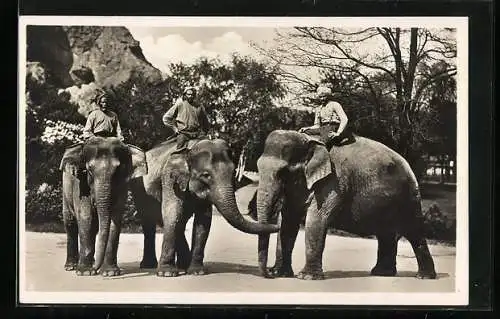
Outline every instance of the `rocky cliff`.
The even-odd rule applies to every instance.
[[[132,36],[126,27],[78,26],[28,26],[27,31],[27,62],[40,62],[49,69],[54,78],[54,84],[60,87],[67,87],[92,82],[101,87],[108,87],[115,86],[137,75],[141,75],[152,82],[161,81],[161,72],[149,63],[144,56],[138,42]]]
[[[79,106],[79,112],[86,116],[89,100],[83,96],[92,97],[91,91],[100,88],[110,88],[135,77],[140,76],[155,84],[162,79],[161,72],[147,61],[143,54],[139,44],[125,27],[79,26],[28,26],[26,35],[27,41],[27,77],[36,77],[35,81],[45,81],[52,86],[70,93],[71,97]]]

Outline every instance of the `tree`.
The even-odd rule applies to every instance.
[[[147,149],[167,138],[172,133],[162,124],[161,117],[174,103],[181,96],[183,89],[187,86],[195,86],[198,91],[195,102],[204,106],[207,111],[212,127],[209,133],[213,136],[219,136],[227,140],[233,152],[235,164],[242,149],[246,149],[251,161],[256,161],[256,145],[263,143],[267,131],[261,129],[265,123],[271,121],[266,117],[271,114],[277,99],[283,96],[284,91],[276,76],[273,69],[248,57],[234,55],[231,61],[225,64],[217,59],[209,59],[203,58],[191,65],[180,63],[170,65],[170,75],[166,76],[162,83],[154,86],[139,79],[134,79],[118,87],[111,92],[114,97],[115,105],[122,124],[125,138],[131,143]]]
[[[422,106],[424,92],[437,81],[455,76],[456,41],[454,29],[444,29],[440,30],[419,28],[386,28],[374,27],[362,29],[325,28],[321,27],[296,27],[292,31],[283,33],[278,32],[278,47],[269,49],[258,48],[263,53],[280,68],[280,73],[283,78],[302,87],[310,88],[315,86],[314,76],[298,75],[297,68],[313,68],[328,73],[333,85],[365,90],[373,108],[373,116],[377,122],[381,120],[380,115],[388,97],[394,99],[394,118],[397,124],[394,128],[394,136],[396,149],[411,161],[415,156],[412,152],[414,141],[413,122],[415,115]],[[428,67],[438,62],[443,68],[434,68]],[[348,85],[342,84],[346,77],[353,81]]]

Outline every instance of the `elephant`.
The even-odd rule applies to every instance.
[[[144,250],[140,268],[157,268],[156,275],[163,277],[175,277],[182,273],[197,275],[207,274],[203,264],[204,252],[212,221],[212,204],[220,213],[232,226],[241,231],[252,234],[275,233],[279,230],[279,226],[271,224],[260,224],[243,216],[238,209],[235,197],[235,167],[228,144],[223,139],[209,139],[191,140],[187,148],[182,151],[175,150],[177,141],[173,137],[146,151],[148,174],[131,181],[131,191],[143,229],[144,237]],[[163,228],[163,240],[159,264],[155,252],[155,233],[157,224]],[[184,234],[187,221],[194,215],[194,219],[190,251]]]
[[[423,279],[436,279],[436,274],[433,261],[423,234],[423,215],[421,211],[421,197],[418,182],[408,162],[399,154],[382,143],[353,133],[353,142],[339,146],[334,146],[328,151],[324,144],[310,135],[290,130],[274,130],[266,138],[263,152],[257,162],[259,184],[256,193],[257,220],[261,223],[268,223],[281,213],[281,227],[278,236],[275,265],[268,270],[267,266],[269,235],[259,235],[258,244],[259,273],[265,278],[294,277],[291,261],[292,252],[301,222],[305,220],[305,237],[306,261],[302,270],[295,276],[300,279],[311,280],[324,279],[322,261],[327,229],[330,225],[358,235],[375,235],[378,241],[377,261],[370,274],[374,276],[393,276],[397,274],[396,265],[397,243],[402,235],[410,242],[416,256],[418,265],[417,277]]]
[[[147,173],[147,166],[144,152],[138,147],[121,142],[117,137],[93,137],[84,142],[71,145],[65,151],[60,164],[62,172],[62,212],[65,230],[67,235],[67,258],[64,266],[67,271],[76,270],[76,275],[95,275],[99,272],[104,276],[115,276],[120,275],[120,270],[117,264],[117,252],[122,220],[127,196],[128,188],[127,184],[129,180],[143,175]]]

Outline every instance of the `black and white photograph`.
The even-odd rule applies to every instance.
[[[291,305],[467,305],[469,284],[468,191],[468,20],[464,17],[272,17],[19,16],[19,91],[18,120],[19,149],[18,272],[19,302],[28,304]]]

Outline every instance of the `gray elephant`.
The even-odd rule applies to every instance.
[[[131,189],[138,213],[141,220],[144,234],[144,251],[141,268],[157,268],[157,275],[168,277],[176,276],[183,272],[195,275],[202,275],[206,273],[203,263],[205,246],[210,231],[212,216],[212,204],[232,226],[241,231],[253,234],[274,233],[279,230],[279,226],[269,224],[263,225],[243,217],[238,209],[235,198],[234,177],[235,167],[232,161],[229,147],[225,141],[220,139],[210,140],[191,141],[186,152],[176,152],[176,139],[170,139],[146,152],[148,174],[131,182]],[[163,241],[159,265],[155,253],[155,233],[156,225],[163,226]],[[191,253],[184,234],[187,221],[194,215],[192,236]]]
[[[77,275],[95,275],[99,270],[103,276],[115,276],[120,274],[120,270],[117,264],[117,253],[122,217],[125,206],[128,188],[127,184],[129,179],[147,174],[147,168],[144,151],[134,146],[122,143],[119,139],[112,137],[108,138],[94,137],[83,143],[75,144],[67,148],[61,161],[63,198],[63,216],[64,224],[67,235],[67,256],[65,267],[67,271],[76,270]],[[98,234],[97,249],[95,243]]]
[[[397,243],[400,236],[406,237],[411,244],[418,262],[418,278],[435,279],[436,275],[433,261],[423,234],[423,217],[421,211],[421,197],[417,181],[407,161],[397,153],[379,142],[360,136],[354,136],[354,142],[340,146],[333,146],[329,153],[322,143],[305,134],[294,131],[277,130],[270,133],[266,139],[263,153],[258,160],[259,182],[256,207],[259,222],[266,223],[276,218],[277,212],[281,211],[281,227],[278,237],[275,266],[267,270],[269,235],[259,235],[258,256],[260,272],[265,277],[283,276],[290,277],[294,275],[291,264],[292,252],[301,221],[305,220],[306,264],[297,276],[301,279],[323,279],[322,259],[328,225],[332,225],[336,228],[363,235],[375,234],[378,241],[377,263],[371,271],[371,275],[386,276],[396,276],[396,263]]]

